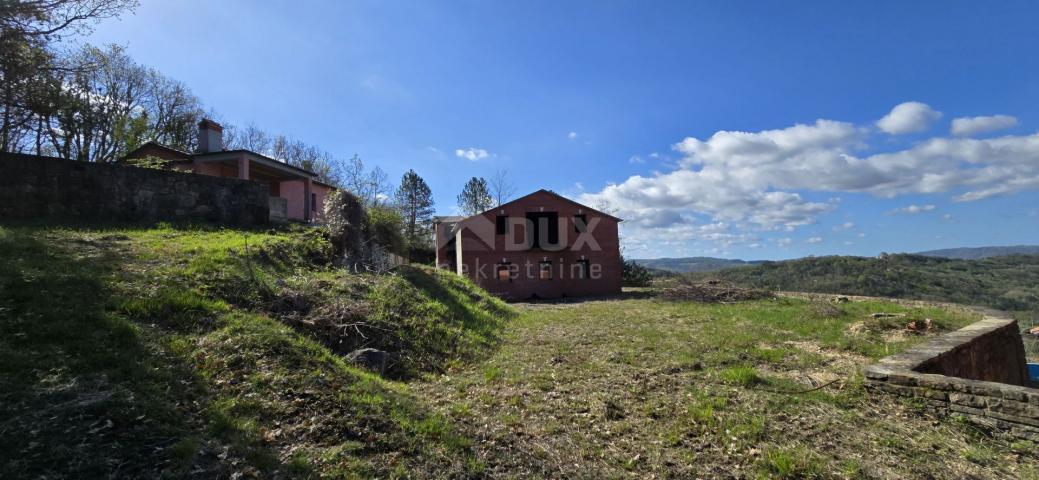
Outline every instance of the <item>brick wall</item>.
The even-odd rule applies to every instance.
[[[466,220],[462,241],[464,271],[476,283],[490,292],[507,299],[521,300],[533,297],[550,298],[620,294],[622,269],[619,250],[618,220],[546,192],[537,192],[485,213],[481,218],[472,217]],[[509,246],[522,244],[527,234],[525,226],[513,223],[506,234],[496,234],[497,216],[503,216],[518,220],[526,219],[526,214],[533,212],[557,212],[559,220],[559,240],[564,248],[554,251],[542,249],[520,250]],[[572,220],[575,215],[585,215],[590,229],[591,242],[579,240]],[[503,263],[516,266],[517,272],[510,280],[500,280],[496,274],[496,268]],[[438,253],[443,267],[454,268],[454,252],[441,247]],[[539,270],[541,262],[550,262],[552,269],[551,279],[541,279]],[[591,278],[583,278],[579,273],[581,261],[588,261]]]
[[[941,336],[926,344],[883,359],[865,370],[866,386],[874,391],[919,399],[940,414],[961,414],[971,421],[1001,430],[1025,438],[1039,440],[1039,390],[1030,388],[1023,346],[1017,322],[997,312],[984,309],[985,318],[960,330]]]
[[[0,154],[0,220],[60,217],[89,220],[148,221],[202,221],[233,225],[264,224],[268,222],[268,185],[243,180],[110,164],[100,164],[18,154]]]

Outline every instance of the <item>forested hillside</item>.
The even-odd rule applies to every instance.
[[[729,259],[709,257],[684,257],[677,258],[635,259],[633,261],[648,268],[672,272],[683,273],[712,271],[739,266],[752,265],[762,263],[761,261],[748,261],[736,259]]]
[[[997,246],[952,248],[926,251],[917,253],[919,255],[957,259],[971,260],[972,259],[981,259],[998,256],[1015,255],[1039,255],[1039,246],[1031,245],[1017,245],[1015,246]]]
[[[874,258],[839,256],[807,258],[780,262],[766,262],[758,266],[736,268],[703,274],[693,274],[694,279],[717,278],[741,285],[779,290],[833,293],[944,301],[966,304],[983,305],[1014,312],[1030,312],[1033,319],[1039,311],[1039,256],[1017,255],[995,257],[978,260],[960,260],[914,255],[898,254]]]

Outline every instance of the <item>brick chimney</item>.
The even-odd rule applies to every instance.
[[[223,151],[224,148],[222,138],[222,126],[219,124],[209,119],[203,119],[198,124],[198,145],[197,147],[198,153],[206,153]]]

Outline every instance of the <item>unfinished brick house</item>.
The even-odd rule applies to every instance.
[[[466,276],[491,293],[510,300],[608,295],[620,293],[622,268],[619,249],[618,224],[622,220],[546,190],[540,190],[472,217],[437,217],[434,222],[437,266]]]
[[[249,150],[225,150],[223,145],[222,126],[212,120],[204,119],[198,124],[198,151],[194,153],[184,152],[152,141],[146,143],[124,156],[122,161],[153,157],[163,160],[172,168],[207,175],[245,179],[264,183],[269,185],[271,220],[288,219],[305,222],[321,220],[325,198],[335,187],[319,181],[317,174]]]

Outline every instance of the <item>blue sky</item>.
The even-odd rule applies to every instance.
[[[100,24],[87,42],[123,44],[136,59],[184,82],[226,121],[287,134],[348,158],[355,153],[397,178],[412,167],[431,184],[439,214],[455,213],[455,197],[467,179],[506,169],[521,194],[544,187],[613,211],[627,220],[622,230],[626,256],[646,257],[699,255],[771,259],[834,254],[869,255],[947,247],[1039,243],[1039,44],[1039,2],[639,2],[607,1],[528,2],[144,1],[136,13]]]

